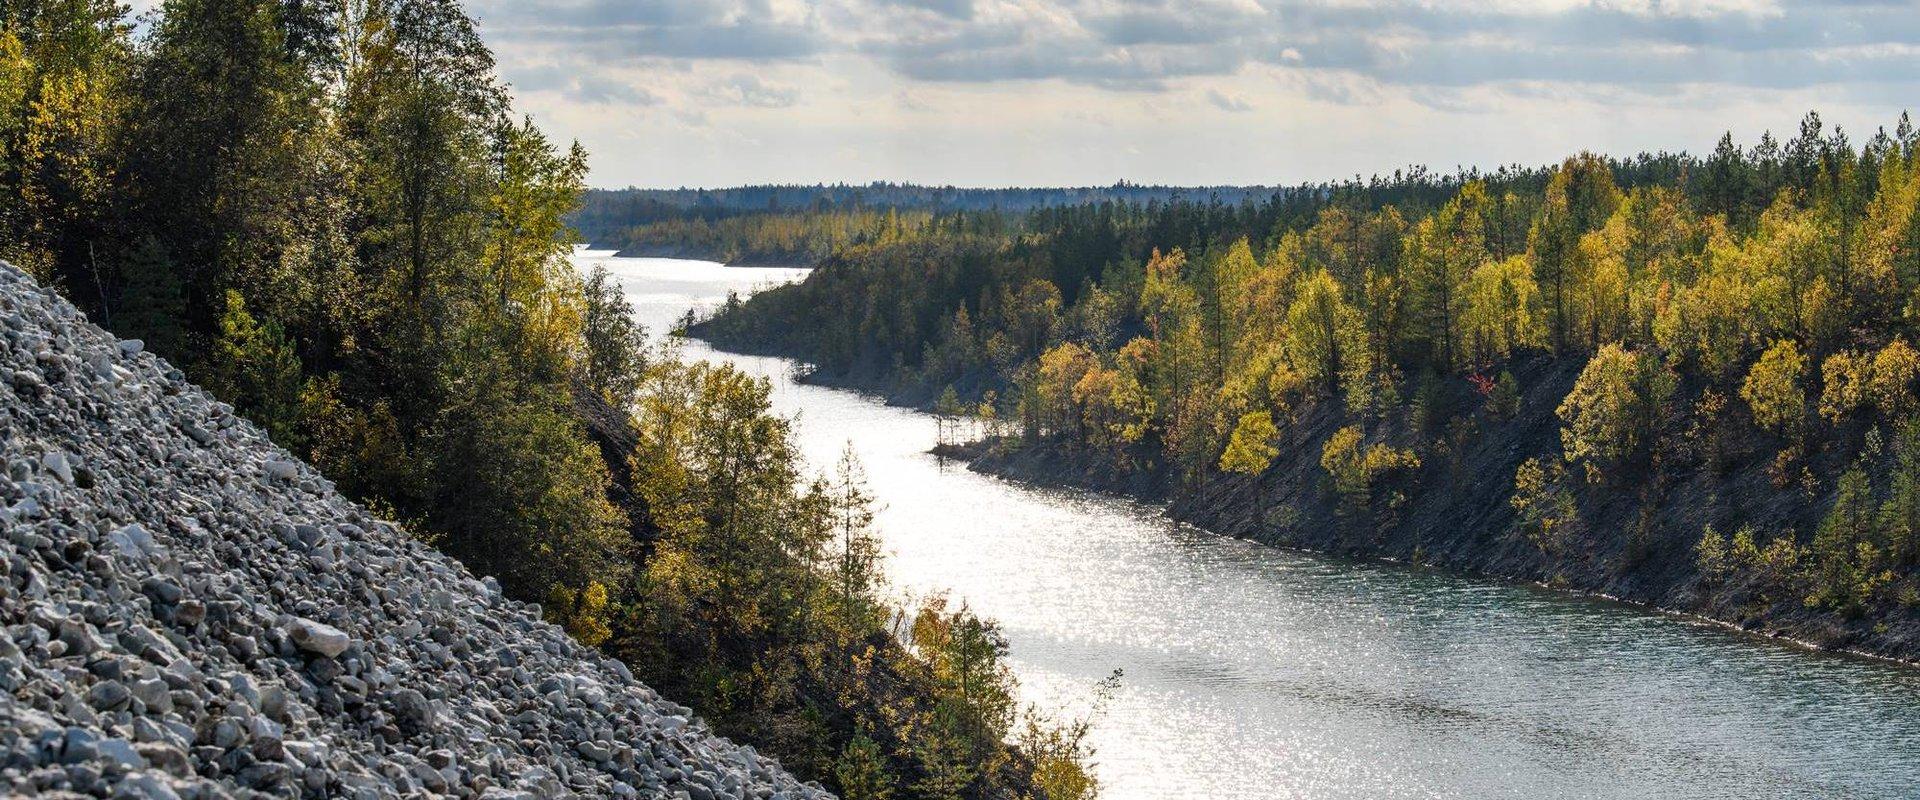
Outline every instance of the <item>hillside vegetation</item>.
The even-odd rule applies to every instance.
[[[855,463],[833,479],[808,477],[782,420],[769,414],[766,383],[648,349],[612,280],[575,274],[567,216],[580,202],[586,154],[554,143],[514,109],[490,53],[458,0],[168,0],[136,31],[114,0],[50,0],[0,5],[0,253],[122,337],[138,338],[366,505],[498,581],[509,598],[543,603],[547,619],[627,662],[647,682],[694,706],[720,733],[761,748],[803,779],[818,779],[848,798],[1086,796],[1077,728],[1048,727],[1017,709],[998,629],[959,608],[888,609],[878,599],[882,579]]]
[[[900,400],[989,419],[997,438],[979,466],[1036,479],[1083,483],[1168,497],[1175,513],[1225,531],[1272,541],[1517,575],[1702,613],[1835,646],[1920,657],[1920,350],[1920,138],[1906,119],[1858,144],[1809,114],[1794,137],[1741,147],[1727,136],[1710,155],[1575,156],[1553,167],[1437,176],[1418,171],[1283,194],[1262,204],[1093,205],[1036,211],[1001,223],[1006,233],[955,233],[960,215],[938,216],[913,237],[836,252],[805,282],[731,304],[695,331],[723,346],[781,353],[814,362],[818,379],[886,389]]]

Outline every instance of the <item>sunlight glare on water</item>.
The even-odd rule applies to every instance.
[[[1522,587],[1398,567],[1355,563],[1248,544],[1174,524],[1152,507],[1113,498],[1025,487],[968,472],[927,454],[935,435],[932,418],[851,393],[795,384],[782,360],[717,353],[695,341],[682,356],[723,360],[771,381],[776,411],[797,418],[796,437],[811,465],[824,470],[850,440],[869,472],[893,586],[910,597],[945,590],[1004,627],[1026,699],[1064,716],[1083,712],[1098,680],[1123,668],[1123,685],[1094,725],[1097,770],[1106,798],[1725,798],[1778,797],[1913,798],[1920,795],[1920,671],[1870,661],[1809,653],[1679,619]],[[604,263],[618,276],[650,331],[662,332],[688,308],[712,308],[727,295],[800,278],[805,270],[730,268],[707,262],[615,258],[587,252],[580,261]]]

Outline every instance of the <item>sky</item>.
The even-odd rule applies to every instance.
[[[1549,163],[1584,149],[1620,155],[1649,150],[1710,150],[1724,131],[1749,144],[1765,130],[1789,137],[1807,110],[1861,140],[1920,99],[1920,0],[1522,0],[1393,2],[1389,0],[467,0],[520,103],[549,132],[589,148],[593,185],[662,187],[890,180],[953,185],[1288,184],[1374,174],[1417,163],[1439,168]]]

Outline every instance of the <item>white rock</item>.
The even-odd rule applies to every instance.
[[[57,477],[63,484],[72,485],[74,478],[70,458],[65,452],[55,451],[44,454],[41,460],[42,466]]]
[[[109,541],[121,552],[129,556],[142,557],[154,555],[159,549],[153,535],[138,523],[132,523],[115,530],[108,534]]]
[[[136,751],[132,743],[120,738],[111,738],[98,741],[95,746],[100,757],[107,761],[129,769],[144,769],[147,765],[147,760]]]
[[[351,643],[349,635],[335,627],[306,618],[296,618],[287,630],[288,636],[295,645],[304,651],[329,658],[337,657],[345,651]]]

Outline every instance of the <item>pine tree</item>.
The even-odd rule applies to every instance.
[[[887,765],[878,744],[862,732],[858,732],[849,741],[834,765],[834,774],[839,790],[839,796],[845,800],[892,800],[894,780],[887,772]]]
[[[875,594],[881,580],[881,544],[873,529],[873,499],[866,486],[866,473],[850,441],[844,448],[831,480],[829,505],[832,518],[834,550],[830,557],[829,570],[843,629],[854,636],[878,625],[881,606]]]
[[[603,266],[596,264],[582,288],[584,303],[581,326],[584,349],[582,370],[588,387],[622,409],[632,401],[646,368],[646,332],[634,318],[634,310],[618,283]]]
[[[178,359],[188,354],[183,351],[187,340],[187,318],[182,284],[173,263],[156,237],[147,236],[124,259],[119,270],[124,279],[119,301],[108,315],[108,324],[124,337],[142,339],[148,348],[166,357]]]
[[[299,447],[297,417],[303,383],[300,363],[291,344],[278,324],[272,321],[260,322],[250,314],[240,293],[230,290],[225,294],[225,309],[219,319],[213,350],[207,359],[208,387],[218,396],[233,404],[237,410],[262,425],[277,442],[290,447]]]

